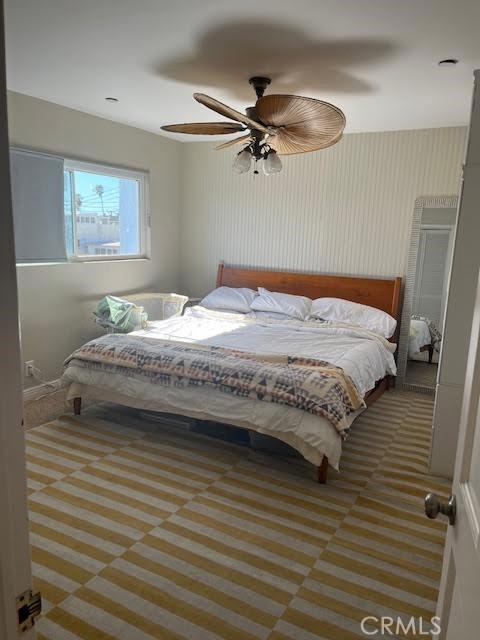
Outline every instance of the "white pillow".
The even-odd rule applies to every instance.
[[[338,298],[319,298],[312,302],[310,317],[331,321],[358,325],[381,335],[386,338],[391,337],[395,331],[397,322],[394,318],[385,312],[375,308],[365,305]]]
[[[277,292],[271,292],[259,286],[259,296],[254,299],[251,305],[251,309],[255,311],[259,311],[279,313],[304,321],[310,312],[312,300],[307,297],[281,293]]]
[[[251,304],[258,293],[250,288],[234,288],[222,286],[209,293],[201,300],[200,305],[209,309],[215,310],[235,311],[243,313],[249,313]]]

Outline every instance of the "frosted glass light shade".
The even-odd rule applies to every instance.
[[[246,150],[243,150],[236,156],[232,167],[235,172],[241,174],[249,171],[251,164],[252,157],[250,152]]]
[[[281,161],[276,152],[270,151],[267,157],[263,162],[263,169],[265,174],[268,175],[282,171],[282,165]]]

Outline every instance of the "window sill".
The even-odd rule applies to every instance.
[[[16,266],[21,268],[30,267],[61,266],[79,264],[123,263],[128,262],[145,262],[150,261],[151,258],[147,256],[126,258],[115,258],[108,256],[109,257],[98,258],[94,258],[86,260],[82,259],[73,259],[64,261],[50,262],[39,262],[17,263]]]
[[[150,260],[149,256],[144,255],[142,256],[99,256],[71,257],[67,262],[72,264],[75,263],[98,263],[109,262],[107,263],[115,262],[119,263],[124,262],[134,262]]]

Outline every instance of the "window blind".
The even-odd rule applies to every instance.
[[[64,261],[67,259],[65,246],[64,225],[64,195],[63,158],[19,149],[11,149],[10,154],[15,246],[17,263],[26,262]]]

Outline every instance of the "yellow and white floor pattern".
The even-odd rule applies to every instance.
[[[343,452],[341,475],[331,471],[327,486],[314,483],[314,468],[297,459],[259,452],[178,429],[149,424],[132,413],[114,409],[91,409],[79,417],[65,416],[27,431],[32,557],[35,586],[43,593],[44,612],[37,624],[39,640],[181,640],[315,640],[351,640],[365,637],[359,624],[365,616],[422,617],[429,620],[435,610],[446,524],[425,519],[422,499],[428,490],[447,497],[450,483],[426,474],[433,404],[429,396],[393,390],[385,395],[355,422]]]

